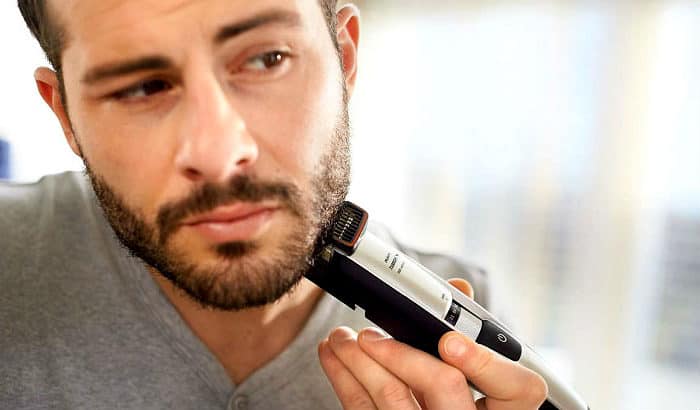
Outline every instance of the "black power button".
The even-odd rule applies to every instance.
[[[484,345],[513,361],[519,361],[522,355],[522,346],[517,340],[497,325],[490,321],[484,320],[482,323],[482,328],[476,340],[477,343]]]

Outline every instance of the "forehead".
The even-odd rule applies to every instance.
[[[51,7],[52,12],[67,34],[67,42],[64,54],[75,48],[80,48],[80,54],[111,54],[116,57],[126,52],[131,53],[140,51],[135,49],[142,48],[146,51],[164,44],[177,44],[184,45],[199,39],[212,39],[219,28],[236,21],[270,11],[279,11],[295,13],[299,16],[304,29],[311,32],[324,28],[325,21],[317,0],[98,0],[52,0]]]

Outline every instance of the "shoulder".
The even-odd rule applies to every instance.
[[[60,174],[45,176],[33,183],[17,183],[0,181],[0,206],[3,211],[0,215],[0,223],[27,222],[24,218],[38,215],[55,205],[63,202],[84,199],[88,182],[84,174],[76,172],[65,172]]]
[[[426,252],[406,245],[400,242],[391,232],[387,227],[375,222],[370,222],[368,229],[375,235],[394,245],[398,249],[444,279],[457,278],[468,280],[474,289],[475,299],[479,304],[488,309],[491,307],[491,289],[487,272],[477,265],[466,261],[455,256],[440,253]]]
[[[28,209],[37,209],[41,204],[36,201],[52,198],[55,194],[66,193],[70,191],[76,192],[83,191],[87,183],[87,178],[83,173],[67,171],[59,174],[49,175],[43,177],[36,182],[26,183],[20,183],[9,181],[0,181],[0,204],[3,208],[13,206]]]
[[[88,201],[90,189],[86,177],[82,173],[74,172],[67,172],[60,174],[46,176],[34,183],[22,183],[0,182],[0,233],[0,249],[6,249],[14,247],[25,247],[36,241],[41,232],[54,231],[69,221],[77,222],[80,215],[84,215]]]

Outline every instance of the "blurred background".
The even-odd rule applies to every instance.
[[[364,19],[359,85],[351,108],[354,126],[354,177],[351,198],[369,210],[371,215],[391,227],[404,242],[424,249],[452,253],[486,268],[493,277],[498,301],[519,333],[546,356],[578,388],[594,410],[700,409],[700,103],[700,2],[667,0],[625,1],[359,0]],[[31,182],[45,174],[83,167],[66,146],[57,123],[36,93],[31,73],[45,59],[25,28],[13,2],[0,3],[0,55],[4,56],[0,79],[0,178]]]

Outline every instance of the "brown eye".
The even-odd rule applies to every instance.
[[[273,67],[279,64],[284,61],[284,57],[281,53],[277,52],[266,54],[265,54],[263,58],[263,64],[268,68]]]
[[[145,98],[161,92],[169,91],[172,87],[171,84],[163,80],[149,80],[115,93],[114,98],[122,100],[133,100]]]
[[[262,54],[253,57],[246,62],[244,66],[244,70],[257,71],[264,71],[273,69],[278,66],[284,63],[288,57],[287,53],[280,51],[274,51]]]

